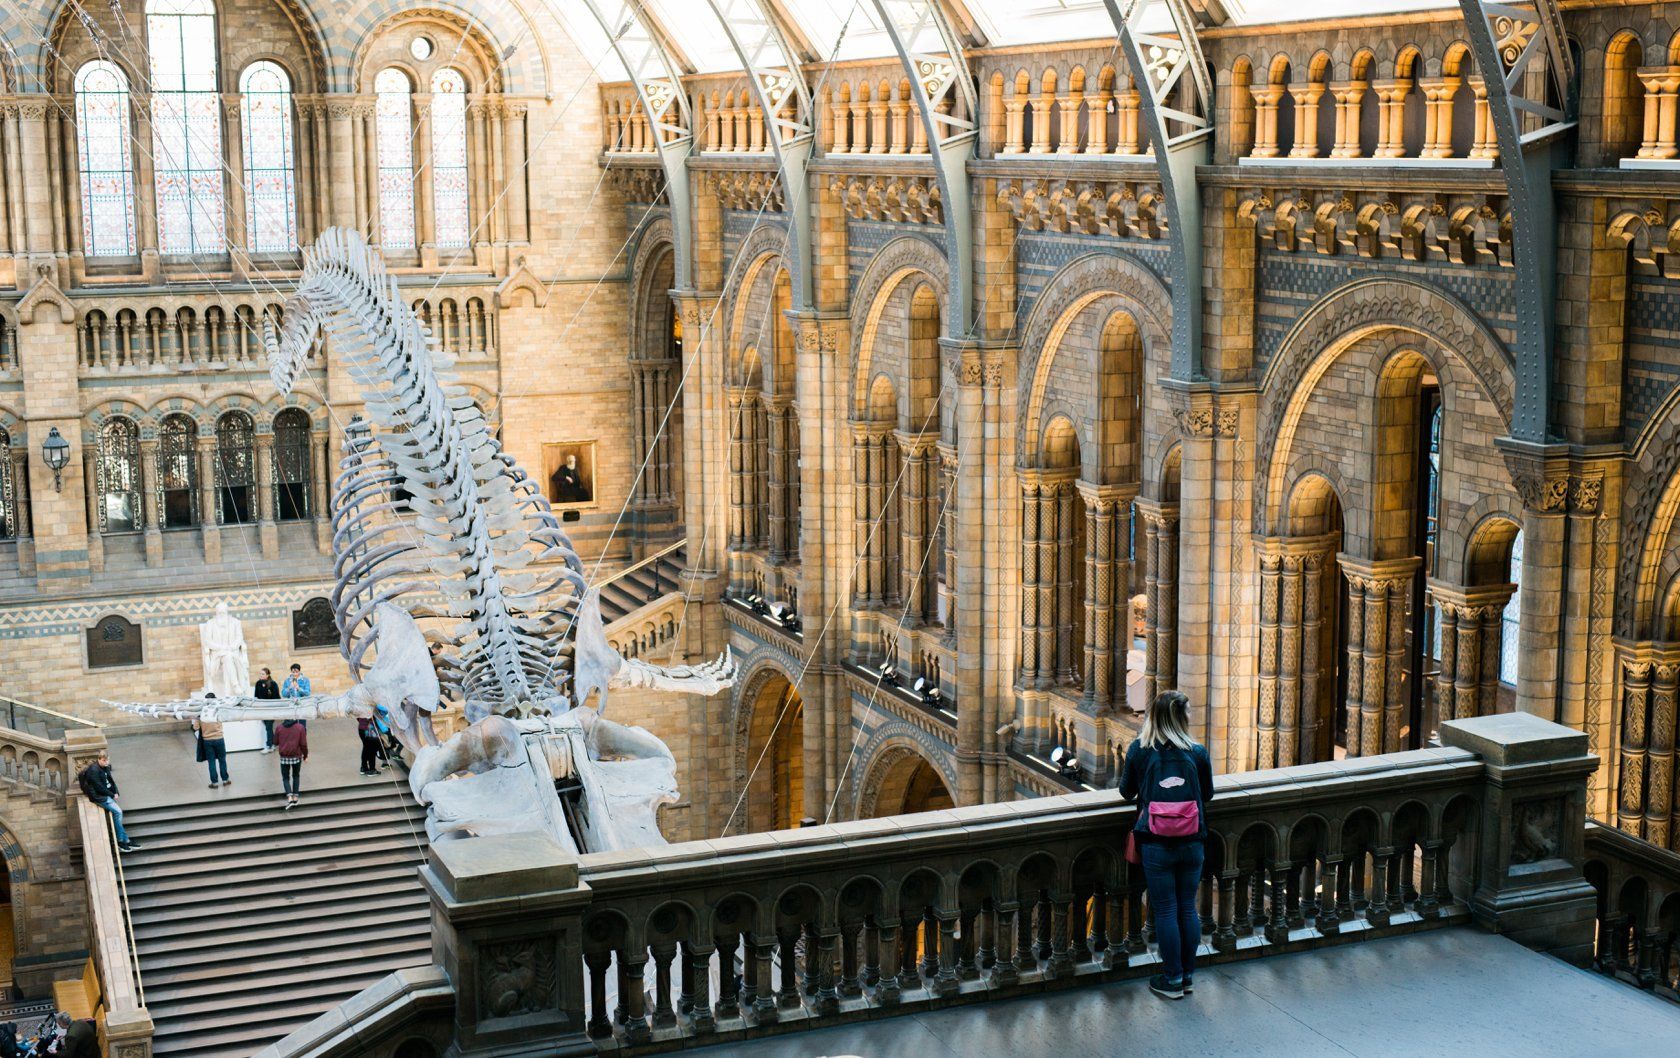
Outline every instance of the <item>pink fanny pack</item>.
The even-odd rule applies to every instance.
[[[1179,838],[1196,836],[1200,831],[1199,807],[1195,800],[1177,802],[1153,802],[1148,805],[1148,832],[1158,837]]]

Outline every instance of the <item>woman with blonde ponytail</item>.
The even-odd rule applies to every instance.
[[[1123,797],[1138,802],[1137,820],[1130,836],[1139,849],[1164,972],[1151,978],[1151,990],[1174,1001],[1193,991],[1192,974],[1201,934],[1196,899],[1203,869],[1207,800],[1214,790],[1211,762],[1206,749],[1190,736],[1187,696],[1177,691],[1164,691],[1155,698],[1146,714],[1138,737],[1128,749],[1120,788]]]

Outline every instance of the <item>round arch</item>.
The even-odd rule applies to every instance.
[[[735,791],[741,806],[735,813],[735,832],[760,832],[797,827],[805,816],[804,785],[803,702],[790,674],[774,659],[765,658],[748,667],[735,702]]]
[[[904,284],[916,278],[930,286],[939,307],[949,306],[948,270],[944,255],[930,242],[917,236],[903,236],[887,244],[872,260],[856,284],[852,306],[851,327],[855,368],[852,389],[852,407],[858,411],[864,410],[870,381],[875,373],[873,359],[882,320],[894,293]],[[942,334],[943,311],[935,311],[935,331]]]
[[[880,746],[862,772],[864,780],[860,787],[858,818],[870,818],[947,809],[954,805],[949,777],[927,757],[913,740],[901,736],[890,739]]]

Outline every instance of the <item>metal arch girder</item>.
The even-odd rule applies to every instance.
[[[937,0],[872,0],[903,65],[926,131],[941,197],[950,288],[947,310],[947,329],[951,337],[967,337],[973,329],[973,258],[968,161],[974,156],[977,139],[975,86],[968,70],[959,39]]]
[[[808,165],[815,143],[814,106],[795,53],[781,29],[761,0],[707,0],[742,64],[762,112],[783,187],[789,226],[789,259],[794,309],[805,312],[814,306],[814,275],[810,229]]]
[[[1191,15],[1183,0],[1159,0],[1169,11],[1178,37],[1146,33],[1134,28],[1154,0],[1105,0],[1139,92],[1141,112],[1150,136],[1168,216],[1171,291],[1173,305],[1171,375],[1186,382],[1202,378],[1202,248],[1201,201],[1196,182],[1196,167],[1210,160],[1212,84]],[[1172,95],[1180,90],[1189,96],[1188,108],[1172,105]],[[1181,88],[1188,73],[1188,88]]]
[[[1566,43],[1558,0],[1526,0],[1520,4],[1490,0],[1459,0],[1477,64],[1487,89],[1490,115],[1496,131],[1512,217],[1516,282],[1516,392],[1511,434],[1517,441],[1544,444],[1549,438],[1555,282],[1555,210],[1552,188],[1552,170],[1565,162],[1566,134],[1574,127],[1575,105],[1573,57]],[[1534,63],[1545,56],[1547,79],[1529,77]],[[1543,95],[1548,85],[1561,107]],[[1538,127],[1523,131],[1524,119]]]
[[[686,162],[694,142],[692,115],[681,83],[678,65],[646,23],[635,0],[582,0],[584,4],[599,23],[626,69],[649,122],[666,180],[666,197],[670,208],[675,248],[674,285],[680,289],[692,286],[692,252],[690,200]]]

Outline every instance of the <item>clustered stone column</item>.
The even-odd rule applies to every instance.
[[[1256,123],[1254,144],[1250,157],[1261,158],[1271,158],[1280,156],[1278,111],[1282,100],[1287,91],[1287,86],[1280,83],[1263,85],[1251,90],[1255,106]]]
[[[954,643],[957,626],[958,613],[956,584],[958,525],[957,480],[959,453],[957,443],[938,444],[940,485],[937,499],[940,505],[937,512],[943,521],[942,534],[944,551],[943,560],[944,575],[939,582],[940,599],[938,604],[943,615],[946,641]]]
[[[1148,501],[1137,501],[1136,512],[1144,527],[1141,557],[1144,564],[1144,587],[1146,602],[1144,631],[1145,649],[1144,702],[1151,702],[1160,691],[1177,688],[1177,613],[1179,509],[1177,505]]]
[[[1436,699],[1441,722],[1496,713],[1502,650],[1503,613],[1516,586],[1505,584],[1463,589],[1432,583],[1431,593],[1440,610],[1440,666],[1436,678]]]
[[[1072,552],[1072,534],[1077,494],[1072,472],[1023,469],[1018,472],[1022,493],[1022,649],[1021,682],[1024,687],[1043,689],[1071,681],[1077,669],[1072,638],[1072,609],[1075,604],[1074,556]]]
[[[894,436],[903,464],[901,537],[900,592],[907,621],[917,623],[936,618],[936,562],[931,550],[938,515],[936,483],[937,433],[899,433]]]
[[[1288,89],[1295,106],[1294,145],[1288,156],[1294,158],[1316,158],[1319,154],[1319,102],[1328,87],[1321,82],[1310,82],[1303,84],[1291,84]]]
[[[213,431],[208,431],[197,438],[199,524],[201,529],[205,561],[212,564],[220,562],[220,545],[217,488],[220,478],[216,449],[216,440]]]
[[[890,472],[895,443],[891,423],[853,422],[855,545],[860,555],[855,592],[855,604],[862,609],[880,609],[890,602],[896,588],[889,583],[889,552],[897,547],[891,543],[894,531],[887,506],[892,499],[895,474]]]
[[[1127,650],[1129,643],[1131,562],[1130,557],[1131,509],[1137,490],[1136,484],[1096,486],[1081,482],[1076,485],[1085,510],[1084,639],[1081,664],[1084,678],[1083,706],[1094,714],[1101,713],[1124,701],[1127,684]]]
[[[800,494],[799,425],[798,415],[789,396],[776,395],[767,399],[768,436],[768,538],[769,560],[772,565],[785,565],[799,558]]]
[[[680,364],[673,358],[631,357],[630,365],[634,415],[632,425],[636,453],[646,461],[636,482],[631,506],[640,524],[655,520],[663,513],[674,511],[677,501],[673,454],[674,440],[681,433],[673,407],[673,381],[680,370]]]
[[[1260,574],[1259,682],[1256,767],[1284,767],[1313,760],[1318,755],[1319,727],[1328,712],[1324,704],[1334,685],[1321,677],[1326,570],[1334,570],[1333,537],[1269,538],[1261,543]]]
[[[1644,89],[1643,133],[1641,147],[1637,154],[1640,159],[1671,159],[1680,154],[1680,149],[1677,145],[1677,113],[1680,109],[1680,66],[1657,66],[1638,69],[1637,75]]]
[[[1402,747],[1405,702],[1404,687],[1408,599],[1421,560],[1416,557],[1387,560],[1370,560],[1342,554],[1338,556],[1348,587],[1346,628],[1347,658],[1346,741],[1349,755],[1371,755],[1399,751]]]
[[[1678,799],[1675,778],[1677,700],[1680,690],[1680,643],[1618,643],[1621,684],[1621,747],[1618,825],[1622,830],[1664,848],[1680,851],[1680,828],[1674,827],[1674,810]]]
[[[764,547],[768,450],[764,410],[759,391],[753,387],[727,387],[726,396],[729,428],[730,510],[728,549],[731,553],[731,590],[740,593],[750,591],[750,571],[744,553]]]

